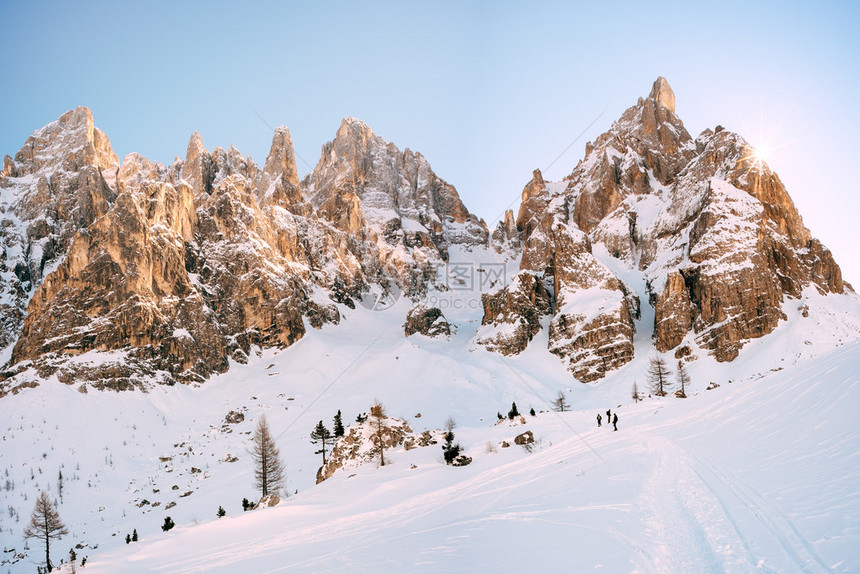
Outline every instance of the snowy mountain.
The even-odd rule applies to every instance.
[[[39,541],[22,539],[38,491],[47,489],[71,533],[51,546],[55,563],[73,546],[94,572],[289,571],[486,571],[513,566],[551,571],[856,571],[860,566],[856,480],[860,434],[851,431],[851,409],[859,401],[860,302],[826,249],[806,230],[783,185],[740,136],[717,127],[692,138],[674,112],[675,96],[663,78],[601,136],[563,182],[546,182],[538,170],[524,189],[522,205],[491,233],[420,154],[389,144],[356,118],[345,119],[312,172],[300,181],[288,129],[278,128],[263,168],[233,148],[208,151],[195,133],[183,159],[165,167],[133,153],[120,162],[84,107],[35,132],[14,159],[6,156],[0,185],[1,297],[0,506],[0,572],[32,571],[45,557]],[[256,500],[249,438],[262,413],[268,419],[287,465],[286,497],[275,507],[243,512],[241,498]],[[690,371],[687,399],[651,396],[645,373],[655,354]],[[340,409],[349,428],[326,467],[308,436],[319,420],[327,424]],[[386,466],[378,466],[371,423],[352,422],[378,399],[385,404]],[[442,461],[442,429],[448,416],[470,465],[450,467]],[[594,419],[609,408],[619,416],[618,433]],[[552,412],[551,402],[562,391],[572,405],[569,412]],[[523,416],[501,420],[515,401]],[[167,515],[178,525],[168,533],[159,528]],[[134,529],[141,541],[125,544]],[[635,382],[644,400],[631,397]]]

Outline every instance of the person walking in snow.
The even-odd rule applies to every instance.
[[[613,415],[612,422],[614,429],[612,430],[616,431],[618,430],[617,427],[618,418],[617,413]]]
[[[597,416],[597,421],[598,427],[601,427],[602,425],[602,418],[600,413],[598,413]]]

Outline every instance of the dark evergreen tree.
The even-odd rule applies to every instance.
[[[333,434],[335,438],[339,438],[344,436],[345,432],[344,425],[343,425],[341,412],[339,409],[333,420]]]
[[[500,421],[504,419],[503,415],[499,412],[497,412],[497,416]]]
[[[361,413],[356,416],[356,422],[360,424],[365,422],[367,420],[367,416],[366,413]]]
[[[136,532],[136,528],[134,529],[133,530],[132,537],[132,541],[135,542],[136,542],[139,540],[137,530]]]
[[[164,522],[161,528],[165,532],[169,531],[171,529],[175,526],[175,524],[169,515],[168,517],[165,517]]]
[[[226,515],[226,513],[225,509],[222,508],[224,507],[219,505],[217,513],[216,513],[218,518],[220,518]]]
[[[512,406],[508,414],[508,418],[511,420],[520,415],[515,402],[512,402]]]
[[[315,452],[315,454],[322,454],[324,466],[326,462],[327,442],[332,442],[333,436],[330,431],[326,428],[321,419],[310,434],[313,444],[321,444],[321,449]]]
[[[251,504],[248,500],[247,498],[243,498],[242,503],[243,511],[247,511],[251,508]]]
[[[454,443],[454,436],[453,429],[455,428],[456,424],[453,418],[449,417],[446,422],[446,432],[444,436],[445,442],[442,447],[444,460],[449,465],[453,464],[453,463],[459,455],[461,450],[461,446]]]
[[[534,408],[532,407],[530,410],[530,415],[532,416],[536,416],[536,413]]]
[[[130,544],[131,540],[131,535],[129,534],[127,534],[125,540],[126,544]]]

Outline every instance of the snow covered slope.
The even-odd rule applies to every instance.
[[[860,500],[857,495],[860,442],[854,412],[860,401],[860,312],[856,295],[820,295],[810,289],[782,309],[788,317],[769,337],[751,342],[731,364],[703,356],[688,365],[693,381],[686,400],[668,397],[634,403],[629,394],[634,379],[644,391],[645,352],[606,379],[591,385],[573,384],[565,368],[535,345],[509,359],[474,344],[482,313],[452,292],[445,313],[457,329],[449,341],[402,335],[401,320],[411,303],[404,299],[386,311],[346,310],[340,326],[324,326],[283,351],[266,350],[201,385],[150,388],[149,392],[80,392],[55,380],[0,401],[2,443],[0,571],[31,572],[43,556],[34,540],[26,551],[21,534],[39,490],[48,488],[72,534],[53,544],[55,562],[77,543],[88,560],[85,572],[385,571],[461,572],[517,567],[531,571],[736,572],[853,572],[860,568]],[[339,408],[349,422],[376,399],[383,401],[390,415],[406,419],[415,431],[440,428],[449,414],[459,421],[456,436],[474,462],[460,469],[444,465],[440,445],[391,452],[388,466],[364,465],[314,485],[321,460],[308,436],[318,419],[328,423]],[[287,464],[289,497],[277,507],[242,513],[241,498],[255,499],[248,435],[265,412]],[[523,425],[495,424],[497,411],[506,412],[514,400],[522,411],[545,411],[559,389],[566,392],[573,410],[565,413],[540,412]],[[595,415],[610,408],[619,414],[619,431],[596,427]],[[499,446],[527,429],[535,433],[534,449]],[[230,410],[243,412],[243,422],[228,425],[224,418]],[[178,526],[166,534],[159,528],[168,514]],[[124,538],[136,528],[141,541],[126,546]],[[226,518],[215,518],[219,504],[227,510]],[[59,471],[63,474],[63,497],[57,489]]]

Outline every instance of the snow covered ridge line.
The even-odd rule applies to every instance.
[[[341,324],[357,309],[393,310],[401,297],[414,303],[401,317],[406,337],[418,332],[438,337],[470,331],[469,345],[511,356],[523,354],[536,340],[580,382],[597,382],[630,363],[638,352],[661,352],[691,361],[706,355],[731,362],[748,342],[771,334],[787,317],[781,307],[811,286],[825,293],[854,295],[828,250],[810,235],[781,182],[740,137],[717,126],[693,138],[675,114],[674,95],[666,80],[659,77],[647,98],[641,98],[586,149],[585,156],[562,182],[545,182],[537,169],[524,189],[518,212],[509,211],[493,232],[464,206],[453,186],[438,177],[420,154],[391,145],[354,117],[344,120],[311,174],[299,181],[289,130],[279,127],[262,168],[233,148],[208,151],[197,133],[188,142],[185,158],[165,167],[132,153],[120,164],[86,108],[75,109],[33,135],[14,158],[5,158],[0,187],[3,211],[0,310],[0,357],[6,364],[0,376],[0,393],[13,392],[52,377],[69,384],[84,382],[91,388],[133,389],[159,382],[197,383],[248,360],[252,352],[295,345],[310,331]],[[115,355],[114,361],[86,360],[93,351]]]

